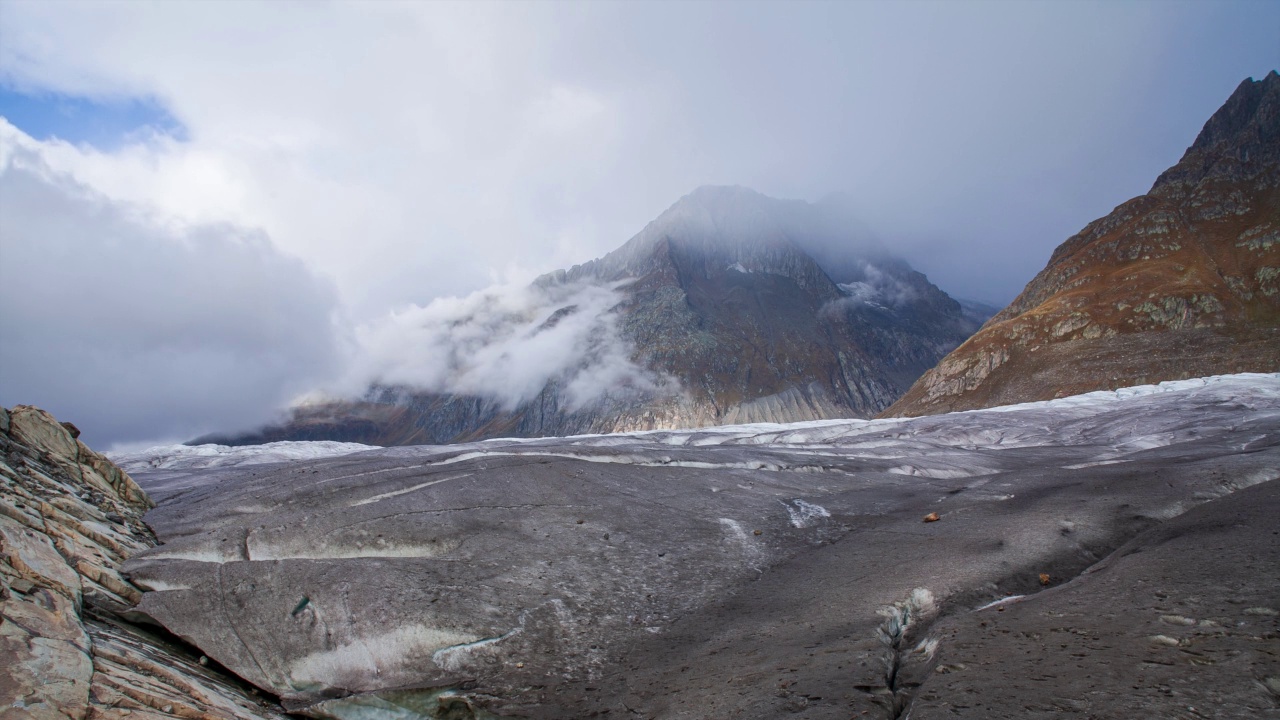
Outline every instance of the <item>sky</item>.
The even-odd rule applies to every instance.
[[[590,260],[622,244],[683,195],[703,184],[740,184],[776,197],[816,201],[839,194],[881,241],[954,296],[1003,305],[1013,298],[1066,237],[1152,185],[1241,81],[1280,67],[1280,2],[532,3],[51,2],[0,0],[0,366],[0,404],[37,403],[85,428],[86,439],[105,445],[176,437],[258,423],[292,400],[368,363],[361,348],[370,342],[411,352],[386,329],[441,315],[545,272]]]

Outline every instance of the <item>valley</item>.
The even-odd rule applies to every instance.
[[[1275,707],[1267,680],[1279,672],[1273,525],[1244,519],[1273,511],[1280,499],[1280,375],[1236,375],[914,420],[834,421],[372,450],[300,462],[149,471],[142,458],[127,466],[160,504],[148,517],[164,545],[135,555],[124,568],[147,593],[138,607],[242,677],[281,696],[286,708],[319,717],[352,718],[385,712],[404,717],[588,717],[606,713],[650,717],[900,717],[1025,717],[1036,712],[1112,712],[1137,706],[1154,716],[1174,716],[1188,705],[1216,707],[1233,718]],[[1121,686],[1140,674],[1177,690],[1134,697]]]

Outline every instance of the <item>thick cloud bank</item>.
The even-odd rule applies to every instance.
[[[557,385],[570,410],[602,399],[677,392],[677,384],[632,362],[633,347],[619,333],[615,308],[624,297],[617,285],[541,283],[492,287],[464,297],[439,298],[423,306],[412,305],[354,328],[338,320],[336,292],[297,260],[282,255],[264,235],[227,224],[195,224],[144,205],[111,198],[52,166],[49,155],[79,151],[65,144],[36,141],[0,119],[0,389],[0,405],[36,404],[80,425],[89,442],[100,445],[186,439],[209,432],[247,429],[273,420],[290,403],[321,388],[324,395],[355,398],[377,385],[490,398],[510,409],[537,396],[549,384]]]
[[[144,208],[113,202],[47,167],[36,144],[0,120],[0,369],[0,405],[35,404],[79,425],[92,445],[160,438],[186,438],[208,431],[251,426],[269,419],[283,404],[335,372],[338,352],[333,320],[336,293],[297,261],[280,254],[264,237],[225,226],[183,227],[147,214]]]
[[[529,286],[498,286],[460,298],[440,298],[425,306],[413,306],[357,330],[360,353],[340,392],[347,395],[357,393],[370,384],[405,386],[422,391],[481,396],[496,400],[510,409],[537,396],[551,382],[561,386],[571,410],[605,397],[673,391],[673,382],[637,365],[631,358],[633,347],[619,335],[614,309],[623,298],[616,285],[534,283]]]
[[[894,250],[953,295],[1002,304],[1012,299],[1063,239],[1149,186],[1175,160],[1240,80],[1276,68],[1280,2],[1040,3],[976,2],[716,3],[62,2],[0,2],[0,86],[73,98],[152,103],[186,129],[185,139],[85,152],[66,150],[49,161],[111,197],[145,202],[191,220],[226,220],[267,231],[276,245],[336,280],[348,309],[362,321],[396,307],[570,266],[611,250],[689,190],[702,184],[742,184],[772,196],[816,199],[841,190]]]

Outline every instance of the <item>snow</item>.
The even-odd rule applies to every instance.
[[[869,471],[937,479],[976,477],[1002,472],[1001,450],[1077,446],[1076,462],[1062,464],[1066,469],[1119,462],[1134,454],[1183,442],[1209,429],[1183,411],[1186,406],[1239,405],[1238,421],[1280,413],[1280,373],[1246,373],[1167,382],[1084,394],[1059,399],[918,418],[821,420],[786,424],[762,423],[680,430],[660,430],[515,441],[493,440],[449,448],[449,456],[436,455],[435,464],[451,464],[483,457],[542,456],[586,461],[680,468],[762,470],[776,472],[851,472],[856,464]],[[703,453],[702,448],[718,447],[755,448],[755,457]],[[654,445],[669,449],[671,454],[654,454]],[[1141,418],[1143,431],[1135,434],[1133,424]],[[967,451],[983,450],[980,462]],[[572,445],[578,452],[565,452],[565,445]],[[422,451],[404,449],[421,457]]]
[[[1260,407],[1269,412],[1280,406],[1280,373],[1245,373],[1175,381],[1089,393],[1065,398],[919,418],[871,420],[852,419],[820,420],[785,424],[761,423],[680,430],[659,430],[540,439],[508,438],[448,447],[381,449],[383,455],[431,456],[424,465],[448,465],[482,457],[534,456],[678,468],[826,472],[830,460],[854,457],[885,462],[911,454],[916,462],[883,464],[879,471],[930,478],[973,477],[1000,471],[998,467],[976,467],[971,456],[953,459],[966,465],[954,465],[946,455],[947,448],[996,450],[1045,446],[1072,439],[1097,445],[1096,454],[1068,467],[1108,464],[1135,452],[1171,445],[1201,430],[1177,412],[1159,414],[1155,405],[1200,401],[1240,403],[1242,419]],[[167,445],[129,453],[108,453],[109,457],[127,471],[188,470],[317,459],[379,449],[365,444],[326,442],[278,442],[255,446]],[[794,450],[790,455],[813,457],[813,462],[747,460],[685,455],[704,447],[732,445]],[[1132,415],[1121,411],[1130,407],[1152,420],[1142,435],[1131,434]],[[672,456],[655,456],[634,446],[657,443],[671,448]],[[933,449],[920,462],[922,443]],[[567,444],[582,452],[563,452]],[[539,448],[552,442],[556,450]]]
[[[830,512],[822,506],[807,502],[801,499],[794,499],[789,503],[782,503],[787,510],[792,526],[798,529],[805,528],[820,522],[822,518],[830,518]]]
[[[954,418],[957,424],[965,417],[994,413],[1028,413],[1032,411],[1049,411],[1056,417],[1085,416],[1110,409],[1127,400],[1163,394],[1190,394],[1199,391],[1208,391],[1228,396],[1254,397],[1280,402],[1280,373],[1240,373],[1136,386],[1107,391],[1097,391],[1069,397],[939,415],[931,418]],[[636,437],[671,434],[660,441],[669,444],[697,445],[744,444],[775,445],[781,446],[804,445],[850,439],[862,433],[879,433],[893,426],[908,423],[914,419],[891,418],[878,420],[847,419],[821,420],[782,424],[776,423],[758,423],[672,431],[655,430],[614,435]],[[1007,427],[1001,428],[999,437],[991,436],[991,429],[975,427],[967,433],[973,447],[1020,447],[1035,443],[1036,432],[1027,433],[1025,437],[1009,436]],[[1166,445],[1173,439],[1171,435],[1162,441],[1151,437],[1141,444],[1151,448]],[[863,447],[882,445],[901,446],[899,442],[888,442],[876,437]],[[582,439],[597,437],[583,435]]]
[[[862,279],[836,285],[845,296],[844,302],[871,306],[883,309],[898,307],[915,299],[918,294],[917,290],[893,272],[889,272],[865,260],[859,263]]]
[[[456,629],[418,624],[396,628],[381,634],[365,637],[356,637],[333,648],[306,655],[295,661],[287,669],[288,677],[297,684],[318,684],[332,677],[350,677],[353,672],[362,671],[373,677],[385,672],[389,674],[427,654],[482,641],[478,636]]]
[[[841,283],[836,286],[847,295],[853,301],[880,306],[883,306],[881,302],[881,296],[878,290],[871,283],[857,281],[859,282]]]
[[[178,444],[157,446],[136,452],[108,452],[107,456],[128,473],[155,470],[192,470],[219,467],[229,467],[325,458],[378,449],[377,446],[331,441],[282,441],[259,445],[233,446],[210,444],[191,446]]]
[[[1003,597],[987,603],[975,609],[975,611],[981,611],[1002,606],[1019,601],[1025,597],[1025,595],[1017,594]]]
[[[422,483],[406,488],[379,494],[353,503],[352,507],[360,506],[377,502],[410,493],[448,481],[470,477],[472,473],[466,473],[459,475],[451,476]]]
[[[430,678],[525,659],[535,639],[589,668],[612,647],[631,647],[638,634],[673,632],[671,622],[738,594],[757,574],[787,563],[787,591],[796,598],[848,604],[871,641],[878,608],[896,659],[930,654],[932,638],[903,627],[925,627],[940,603],[978,607],[1023,586],[1038,589],[1035,572],[1052,572],[1057,583],[1098,558],[1079,551],[1104,554],[1145,528],[1245,486],[1280,477],[1271,439],[1280,427],[1280,374],[1255,374],[1167,383],[998,409],[909,419],[825,421],[378,449],[334,460],[238,470],[144,473],[139,480],[159,503],[150,517],[166,542],[131,561],[143,578],[193,587],[149,596],[188,625],[173,631],[206,643],[227,635],[186,609],[222,602],[243,627],[277,629],[258,634],[254,652],[297,682],[349,677],[401,687],[431,686]],[[261,579],[255,592],[270,600],[240,607],[217,594],[227,572]],[[271,638],[307,638],[296,623],[326,623],[313,648],[295,643],[289,656]],[[225,459],[235,453],[262,458],[267,448],[179,449]],[[1064,468],[1118,459],[1132,464],[1080,470]],[[306,618],[288,615],[304,590],[308,597]],[[527,611],[529,634],[496,640],[524,623]],[[1194,527],[1210,527],[1221,516],[1204,514]],[[480,592],[475,603],[449,588]],[[158,452],[156,466],[175,460]],[[933,510],[942,522],[923,523]]]

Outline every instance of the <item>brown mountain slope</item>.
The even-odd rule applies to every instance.
[[[1280,370],[1280,75],[1273,71],[1260,81],[1245,80],[1208,122],[1180,161],[1160,176],[1148,194],[1127,201],[1059,246],[1046,266],[1014,302],[913,385],[883,416],[914,416],[1032,401],[1103,389],[1223,373]]]

